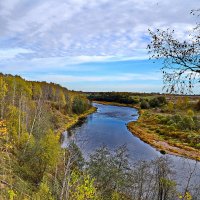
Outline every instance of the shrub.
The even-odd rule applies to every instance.
[[[158,98],[154,98],[149,101],[150,107],[154,107],[152,108],[159,107],[160,106],[160,102],[159,102]]]
[[[164,116],[160,116],[159,119],[159,123],[164,124],[166,124],[168,122],[169,118]]]
[[[177,130],[176,129],[176,124],[172,123],[174,124],[171,124],[168,128],[168,130],[173,131]]]
[[[162,132],[161,131],[158,127],[156,130],[156,134],[157,132],[158,134]]]
[[[196,146],[199,150],[200,148],[200,143],[196,144]]]
[[[182,121],[182,119],[180,115],[173,115],[171,118],[172,121],[173,119],[174,123],[178,124],[177,123],[181,121]]]
[[[150,107],[149,103],[145,100],[142,100],[140,105],[141,109],[149,109]]]
[[[170,101],[167,105],[167,109],[170,113],[171,112],[174,110],[174,106],[173,102]]]
[[[190,108],[187,112],[187,115],[190,117],[194,117],[194,113]]]
[[[161,105],[163,105],[167,103],[165,96],[160,96],[156,98],[158,99],[158,100]]]
[[[195,128],[195,124],[193,119],[192,118],[188,116],[184,116],[182,120],[183,121],[178,122],[177,126],[178,126],[179,129],[186,130],[191,130]]]
[[[175,123],[174,122],[171,118],[168,122],[167,120],[167,125],[171,125]]]
[[[199,112],[200,110],[200,100],[199,100],[196,105],[196,108]]]

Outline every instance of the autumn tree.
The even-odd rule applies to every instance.
[[[180,40],[175,37],[175,31],[170,29],[164,30],[158,29],[155,31],[150,30],[149,32],[152,39],[151,43],[148,45],[149,53],[152,55],[151,58],[156,59],[162,59],[164,64],[161,70],[162,70],[163,76],[164,88],[167,92],[172,93],[190,93],[193,91],[193,87],[200,82],[200,56],[199,58],[200,52],[200,25],[199,20],[196,25],[193,29],[189,35],[188,39]],[[195,10],[191,10],[191,14],[197,16],[198,21],[199,19],[200,9]]]
[[[5,99],[7,91],[8,91],[7,84],[3,78],[4,77],[0,77],[0,106],[1,116],[0,114],[2,120],[4,116],[5,103]]]

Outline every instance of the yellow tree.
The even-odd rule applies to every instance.
[[[1,115],[1,119],[3,119],[4,115],[5,102],[5,98],[8,90],[7,85],[3,78],[4,77],[0,77],[0,101]]]
[[[63,108],[66,104],[66,100],[64,92],[61,90],[60,91],[58,97],[59,110],[61,110],[61,108]]]
[[[69,199],[72,200],[95,200],[99,199],[97,195],[96,189],[94,186],[94,179],[92,178],[88,175],[83,173],[83,174],[77,170],[73,170],[71,176],[70,184]]]

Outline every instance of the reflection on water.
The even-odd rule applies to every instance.
[[[113,150],[122,145],[126,145],[128,150],[130,162],[134,162],[138,160],[150,160],[155,158],[159,156],[164,156],[168,157],[173,161],[174,167],[177,173],[178,180],[183,184],[185,179],[189,176],[189,173],[193,168],[196,162],[192,160],[170,155],[161,155],[160,152],[155,149],[149,145],[145,143],[128,131],[126,124],[131,121],[136,121],[138,118],[138,113],[136,109],[127,107],[115,106],[98,104],[94,103],[93,105],[98,108],[96,113],[91,114],[87,118],[83,119],[77,124],[66,132],[64,134],[64,141],[61,147],[67,147],[69,140],[75,140],[78,145],[81,149],[86,159],[88,158],[90,154],[100,147],[104,145]],[[200,179],[198,174],[200,174],[200,170],[198,167],[195,172],[195,178],[192,180],[200,183]],[[198,165],[199,168],[199,162]]]

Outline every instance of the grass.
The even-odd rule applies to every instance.
[[[127,127],[131,132],[145,142],[156,148],[157,150],[171,154],[173,154],[186,157],[197,160],[200,160],[200,150],[191,146],[190,141],[189,139],[184,139],[188,137],[188,134],[195,134],[200,136],[200,132],[198,131],[184,131],[176,129],[171,130],[169,126],[161,124],[156,120],[157,114],[158,116],[157,110],[156,112],[152,109],[149,110],[145,112],[142,110],[139,120],[136,122],[130,122]],[[163,113],[159,113],[160,116]],[[165,113],[162,115],[166,115]]]

